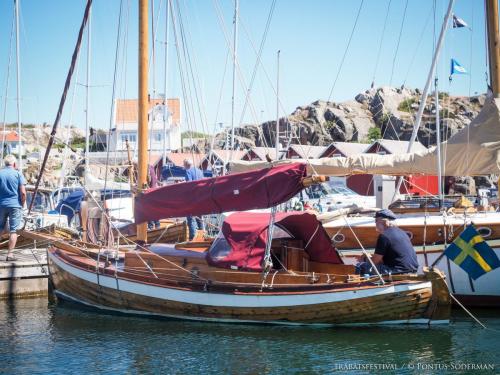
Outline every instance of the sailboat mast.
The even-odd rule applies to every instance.
[[[277,55],[277,68],[276,99],[276,127],[275,144],[276,160],[279,160],[279,70],[280,54],[280,50],[278,50]]]
[[[233,158],[233,154],[235,142],[234,122],[235,114],[235,87],[236,75],[237,53],[238,31],[239,5],[239,0],[235,0],[235,6],[233,26],[234,26],[233,35],[233,61],[232,84],[231,123],[231,141],[230,160],[234,159]]]
[[[166,15],[165,38],[165,50],[164,73],[164,105],[163,110],[164,108],[163,119],[163,152],[162,156],[163,164],[161,165],[166,166],[166,128],[168,120],[168,109],[167,105],[168,105],[167,95],[168,73],[168,60],[169,44],[168,46],[169,40],[169,7],[170,3],[168,0],[166,3]],[[169,141],[169,143],[169,149],[171,146]]]
[[[500,60],[500,49],[499,26],[498,0],[486,0],[486,12],[487,24],[488,38],[489,66],[491,86],[494,97],[499,98],[500,96],[500,72],[499,68]]]
[[[148,0],[139,0],[139,53],[138,57],[139,75],[138,74],[139,81],[138,86],[139,90],[138,95],[138,116],[139,120],[138,127],[138,177],[137,186],[139,195],[147,185],[147,167],[148,121]],[[142,223],[137,225],[137,237],[139,241],[147,242],[147,223]]]
[[[438,173],[438,191],[440,206],[443,207],[444,200],[442,184],[443,180],[442,171],[442,166],[441,143],[441,131],[440,122],[439,101],[438,78],[436,74],[435,81],[435,107],[436,113],[435,117],[436,121],[436,137],[437,151]]]
[[[17,123],[19,140],[18,145],[18,157],[19,169],[22,173],[23,168],[23,164],[22,157],[23,149],[21,127],[22,129],[21,114],[21,107],[20,102],[21,98],[20,75],[20,46],[19,23],[19,4],[20,0],[15,0],[16,39],[16,69],[17,91],[17,115],[18,119]]]
[[[89,172],[89,128],[90,130],[89,123],[90,119],[89,115],[90,109],[90,80],[91,58],[91,24],[92,10],[90,7],[89,12],[87,27],[87,58],[86,81],[86,99],[85,122],[85,168],[84,179]],[[88,181],[83,181],[86,183]]]

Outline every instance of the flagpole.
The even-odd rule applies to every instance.
[[[411,137],[409,143],[407,150],[407,153],[409,153],[417,136],[419,128],[421,123],[424,110],[426,106],[426,102],[430,88],[432,80],[444,39],[448,26],[454,4],[454,0],[450,0],[445,18],[443,22],[440,34],[427,79],[422,96],[417,114],[415,123]],[[397,184],[392,200],[393,201],[395,200],[396,196],[400,190],[403,178],[400,178]]]

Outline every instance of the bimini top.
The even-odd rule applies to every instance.
[[[241,212],[230,215],[222,225],[222,234],[214,242],[207,254],[207,262],[214,266],[226,268],[237,267],[244,270],[261,271],[265,250],[270,217],[270,213],[259,213]],[[282,232],[277,236],[282,238],[288,235],[292,238],[302,240],[311,261],[336,264],[343,263],[322,225],[317,219],[315,215],[305,212],[276,213],[275,226],[281,229],[272,233]]]
[[[174,184],[152,189],[136,197],[135,206],[135,222],[139,223],[171,217],[195,216],[234,211],[241,211],[271,207],[286,201],[303,189],[302,180],[306,175],[306,164],[292,163],[291,164],[234,174]]]

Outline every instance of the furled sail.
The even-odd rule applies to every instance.
[[[444,162],[443,174],[451,176],[470,176],[500,173],[500,99],[488,99],[478,116],[467,126],[441,144],[441,150]],[[333,176],[341,176],[357,174],[371,174],[404,175],[416,174],[435,175],[437,170],[437,149],[433,148],[423,152],[394,155],[361,154],[346,158],[340,157],[318,159],[300,160],[295,159],[294,162],[301,161],[308,164],[308,174],[316,173]],[[263,162],[256,162],[234,161],[230,166],[232,171],[240,172],[258,168],[270,167],[271,163]],[[288,160],[273,162],[274,166],[293,162]]]
[[[194,216],[232,211],[240,211],[270,207],[286,201],[298,193],[303,187],[302,180],[306,175],[306,165],[302,163],[293,163],[274,167],[228,175],[175,184],[152,189],[136,197],[134,210],[136,223],[172,217]]]

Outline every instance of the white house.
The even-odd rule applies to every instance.
[[[20,146],[21,144],[21,139],[16,131],[11,131],[5,130],[7,131],[0,131],[0,142],[4,149],[4,154],[12,153],[13,154],[20,155],[24,154],[24,145],[22,145],[22,150]]]
[[[176,150],[181,148],[181,125],[180,102],[178,98],[167,99],[167,105],[165,108],[165,99],[161,98],[149,99],[148,113],[149,129],[149,136],[148,149],[152,151],[163,151],[164,147],[167,151]],[[110,151],[119,151],[126,150],[126,141],[128,141],[132,151],[136,151],[138,140],[138,99],[118,99],[115,104],[114,127],[109,135],[108,144]]]

